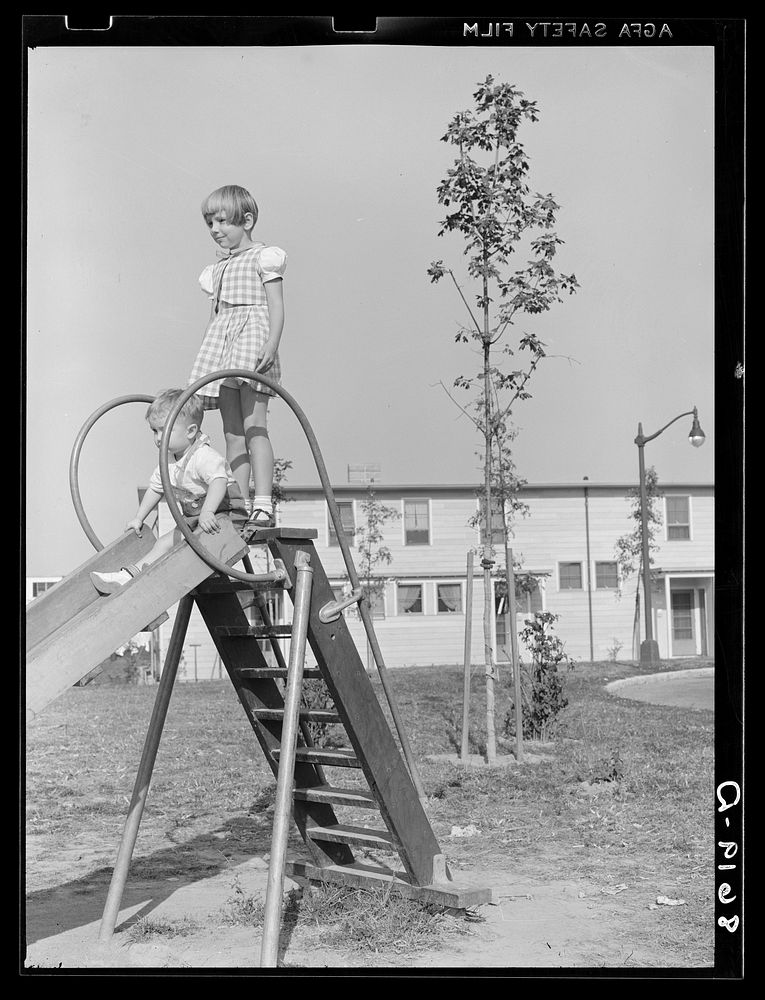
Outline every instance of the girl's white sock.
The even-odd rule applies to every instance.
[[[254,510],[261,509],[269,513],[273,513],[273,504],[271,496],[255,495],[252,499],[252,509]]]

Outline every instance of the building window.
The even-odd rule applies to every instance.
[[[666,508],[667,540],[690,540],[690,499],[686,496],[665,496]]]
[[[595,561],[595,583],[596,589],[618,589],[618,572],[617,563],[612,561]]]
[[[504,545],[505,533],[504,510],[502,499],[492,494],[491,511],[491,545]],[[484,529],[483,510],[484,512],[484,499],[479,502],[480,534],[481,544],[486,544],[486,533]]]
[[[58,581],[48,580],[45,581],[41,580],[36,580],[32,582],[32,597],[35,598],[52,587]]]
[[[404,545],[430,545],[430,531],[429,500],[404,500]]]
[[[385,603],[384,592],[385,584],[383,580],[376,580],[369,586],[362,584],[362,589],[365,596],[368,608],[373,619],[385,619]],[[352,595],[352,588],[349,580],[338,582],[330,584],[334,602],[341,603],[347,600]],[[358,601],[346,606],[342,613],[347,620],[356,619],[360,617]]]
[[[353,545],[356,528],[355,524],[354,509],[353,501],[337,501],[337,505],[343,530],[344,535],[350,545]],[[329,527],[329,545],[333,547],[340,546],[335,528],[331,518],[328,513]]]
[[[515,610],[516,616],[528,616],[543,610],[541,590],[538,579],[529,575],[515,575]],[[506,605],[506,596],[507,590],[505,580],[500,578],[495,581],[495,613],[497,620],[497,628],[501,628],[504,636],[504,616],[507,610]]]
[[[462,613],[463,608],[462,593],[462,587],[460,583],[438,583],[436,586],[437,608],[437,614]]]
[[[381,585],[373,585],[368,588],[364,588],[371,617],[375,620],[382,620],[386,618],[385,609],[385,594],[384,583]]]
[[[397,612],[399,615],[410,614],[423,614],[423,589],[422,584],[403,584],[399,583],[397,586]]]
[[[581,563],[577,562],[559,562],[559,589],[582,589],[582,570]]]
[[[538,579],[532,576],[515,576],[516,614],[532,615],[543,610],[541,590]]]

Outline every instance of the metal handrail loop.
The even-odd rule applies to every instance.
[[[217,571],[246,583],[283,582],[289,585],[286,571],[280,569],[264,574],[243,572],[218,560],[206,551],[187,525],[173,490],[169,475],[169,447],[170,433],[181,410],[189,398],[210,382],[230,378],[236,378],[263,383],[287,403],[297,418],[305,434],[312,453],[354,595],[359,592],[358,606],[369,644],[391,712],[408,768],[420,799],[424,801],[424,790],[387,676],[387,672],[370,613],[353,560],[322,454],[312,428],[304,412],[291,395],[267,375],[250,369],[225,369],[204,376],[186,388],[168,414],[164,426],[160,445],[159,468],[167,505],[182,535],[200,558]],[[116,406],[131,402],[152,403],[156,396],[129,395],[115,398],[94,411],[82,427],[76,439],[70,460],[70,488],[76,514],[85,533],[95,548],[100,551],[104,547],[86,517],[80,495],[78,477],[79,458],[85,438],[98,419]]]
[[[101,551],[104,546],[93,529],[85,513],[79,489],[79,461],[82,448],[86,437],[96,422],[106,413],[122,404],[136,402],[152,403],[156,397],[148,395],[135,394],[118,397],[104,404],[94,411],[82,426],[75,440],[70,459],[69,474],[70,490],[76,515],[83,530],[91,543],[97,551]]]

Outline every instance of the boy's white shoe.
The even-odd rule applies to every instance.
[[[127,583],[133,578],[131,573],[125,568],[115,572],[91,572],[90,575],[91,580],[96,588],[100,593],[107,594],[114,593]]]

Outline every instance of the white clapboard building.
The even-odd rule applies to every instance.
[[[616,539],[633,529],[631,484],[583,482],[564,484],[526,484],[520,494],[529,514],[516,520],[511,546],[518,573],[517,630],[534,610],[545,610],[559,616],[555,626],[569,656],[577,660],[638,659],[639,640],[644,637],[642,599],[637,609],[638,576],[620,579],[615,552]],[[357,482],[333,487],[345,530],[352,546],[364,519],[362,506],[370,488],[379,502],[398,513],[384,524],[384,541],[392,560],[381,568],[385,579],[381,602],[374,610],[376,632],[387,667],[463,663],[464,652],[468,551],[480,549],[479,531],[470,525],[477,509],[476,485],[393,485]],[[657,501],[662,519],[654,555],[653,628],[662,659],[714,656],[714,487],[710,484],[661,484],[662,497]],[[349,588],[341,553],[320,486],[288,487],[288,500],[279,507],[279,524],[316,529],[316,551],[338,595]],[[181,678],[202,680],[220,675],[220,667],[212,641],[195,610],[187,635]],[[503,599],[504,553],[500,546],[492,579],[493,639],[499,660],[507,658]],[[483,663],[483,572],[479,553],[475,556],[472,607],[472,659],[475,664]],[[367,649],[363,625],[353,610],[344,613],[364,659]],[[157,632],[159,662],[164,655],[173,619]],[[275,609],[280,621],[289,622],[292,608],[277,598]],[[256,570],[267,565],[266,550],[254,546],[252,556]],[[160,506],[159,530],[165,531],[173,524],[165,504]]]

